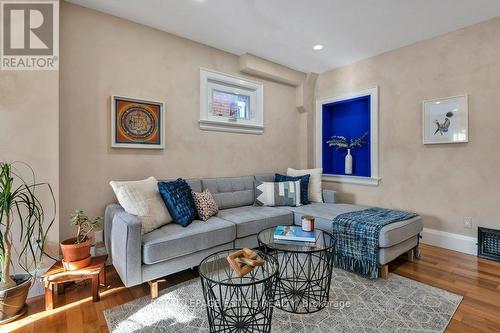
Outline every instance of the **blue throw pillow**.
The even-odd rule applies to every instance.
[[[158,190],[172,217],[174,222],[183,226],[184,227],[188,226],[196,217],[196,208],[191,193],[191,189],[187,182],[183,179],[180,178],[174,181],[164,182],[158,182]]]
[[[278,174],[275,174],[275,182],[296,181],[300,180],[301,200],[301,204],[305,205],[310,203],[309,199],[308,198],[308,188],[310,175],[309,174],[301,176],[290,176]]]

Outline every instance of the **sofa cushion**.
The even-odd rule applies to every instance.
[[[158,182],[158,187],[160,194],[164,201],[175,223],[179,224],[185,227],[191,223],[196,218],[196,209],[191,192],[193,192],[187,182],[183,179],[180,178],[174,181],[164,182]]]
[[[193,191],[198,192],[202,192],[201,180],[199,179],[186,179],[186,181],[191,189]]]
[[[142,241],[142,261],[146,264],[152,264],[189,254],[233,241],[236,235],[236,228],[234,224],[217,217],[212,217],[205,222],[198,220],[193,221],[189,226],[183,227],[180,225],[171,223],[144,235]]]
[[[224,209],[244,206],[254,204],[254,176],[244,176],[242,177],[211,178],[202,179],[202,184],[203,190],[207,190],[212,193],[218,205],[219,209]]]
[[[274,182],[275,180],[275,173],[260,173],[262,174],[257,174],[253,177],[255,177],[255,181],[262,182]]]
[[[293,213],[287,210],[281,208],[261,206],[246,206],[242,207],[220,210],[217,216],[233,223],[236,225],[236,238],[242,238],[251,235],[255,235],[263,229],[280,225],[289,225],[293,224]]]
[[[311,203],[313,204],[296,207],[282,207],[294,212],[294,222],[296,225],[300,225],[302,215],[310,215],[315,217],[315,227],[331,232],[333,219],[338,215],[349,212],[362,210],[370,207],[348,204]],[[390,224],[383,227],[380,232],[379,241],[379,247],[383,248],[390,247],[408,239],[422,232],[423,226],[422,220],[420,216],[417,216],[410,219]]]

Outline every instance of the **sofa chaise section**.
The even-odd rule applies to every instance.
[[[382,276],[385,278],[388,272],[387,264],[402,254],[408,252],[409,258],[413,258],[414,254],[413,250],[418,246],[418,238],[423,229],[423,223],[420,215],[410,219],[386,225],[381,229],[379,239],[379,244],[378,263],[381,267]],[[332,223],[335,217],[341,214],[370,208],[367,206],[349,204],[337,204],[324,202],[326,203],[314,203],[298,207],[285,207],[294,212],[294,224],[301,225],[301,216],[308,215],[315,217],[315,227],[331,232],[333,228]]]

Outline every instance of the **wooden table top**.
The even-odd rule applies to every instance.
[[[102,255],[100,256],[92,257],[90,264],[86,267],[80,269],[68,271],[64,269],[62,261],[60,260],[53,264],[41,277],[45,280],[51,281],[62,278],[70,278],[73,276],[83,276],[87,275],[98,274],[104,266],[104,264],[107,258],[107,255]]]

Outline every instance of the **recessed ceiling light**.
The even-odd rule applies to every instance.
[[[319,44],[313,46],[313,50],[319,50],[323,49],[323,45]]]
[[[438,101],[437,100],[436,104],[440,104],[442,102]]]

